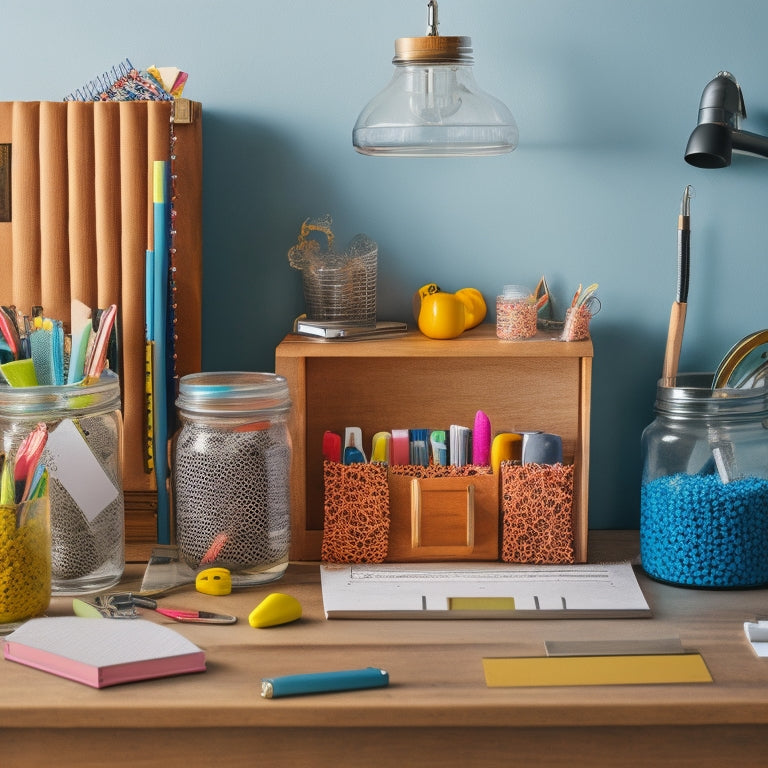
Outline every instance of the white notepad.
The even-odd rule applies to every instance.
[[[469,619],[477,618],[513,619],[572,618],[630,618],[649,617],[651,612],[630,563],[551,565],[488,563],[431,563],[321,564],[321,581],[324,607],[327,618]]]
[[[768,657],[768,621],[762,620],[755,622],[745,622],[744,627],[745,633],[748,640],[752,646],[756,654],[761,657]]]
[[[204,651],[173,629],[141,619],[121,620],[72,617],[49,617],[30,620],[5,638],[4,658],[97,688],[147,679],[206,671]]]

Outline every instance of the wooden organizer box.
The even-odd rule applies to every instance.
[[[322,436],[326,429],[342,433],[346,426],[360,426],[366,441],[377,431],[414,427],[443,428],[453,423],[472,425],[476,411],[482,409],[490,416],[493,432],[539,430],[558,434],[562,437],[564,462],[574,464],[574,561],[587,562],[590,397],[593,348],[590,340],[564,343],[541,331],[532,339],[512,342],[497,340],[494,325],[484,324],[452,340],[433,340],[412,329],[405,336],[358,341],[328,341],[290,334],[276,348],[276,372],[287,379],[293,405],[290,420],[293,449],[291,484],[292,533],[291,560],[319,560],[322,546],[324,507]]]

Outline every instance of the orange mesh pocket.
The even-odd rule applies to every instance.
[[[321,554],[322,561],[334,563],[379,563],[384,561],[388,550],[389,516],[389,494],[386,464],[360,463],[347,465],[325,461],[324,466],[324,525]]]
[[[573,465],[556,464],[552,465],[533,464],[519,465],[503,462],[501,467],[502,489],[502,560],[506,562],[545,564],[574,563],[573,509]]]

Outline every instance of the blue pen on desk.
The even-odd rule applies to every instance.
[[[277,698],[286,696],[365,689],[371,688],[384,687],[389,684],[389,675],[385,670],[373,667],[360,669],[292,675],[262,679],[261,696],[265,698]]]

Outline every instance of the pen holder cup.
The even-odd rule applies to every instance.
[[[346,465],[336,462],[324,461],[324,524],[321,555],[323,561],[338,563],[382,563],[387,556],[390,519],[389,504],[388,465],[377,463],[361,463]]]
[[[87,385],[41,386],[18,388],[0,386],[0,435],[6,456],[13,456],[24,438],[42,421],[48,427],[48,439],[39,462],[49,470],[51,565],[51,590],[54,595],[73,595],[100,591],[117,584],[124,570],[124,497],[122,483],[122,417],[120,409],[120,383],[117,375],[107,369],[95,383]]]
[[[18,505],[0,505],[0,634],[5,634],[13,630],[26,620],[42,614],[49,605],[51,594],[51,550],[49,504],[48,496],[44,495],[39,498],[23,502]]]
[[[590,336],[590,323],[593,316],[597,312],[593,312],[591,308],[585,304],[572,307],[569,307],[566,311],[565,319],[561,336],[561,341],[579,341],[588,339]]]
[[[654,579],[679,586],[713,589],[751,588],[768,585],[768,404],[768,386],[745,389],[712,389],[713,373],[679,374],[672,388],[658,382],[655,405],[655,419],[642,433],[643,469],[640,500],[640,552],[643,569]]]
[[[502,561],[514,563],[545,564],[574,563],[574,522],[573,517],[574,481],[574,466],[566,464],[515,464],[511,462],[501,462],[502,543]]]

